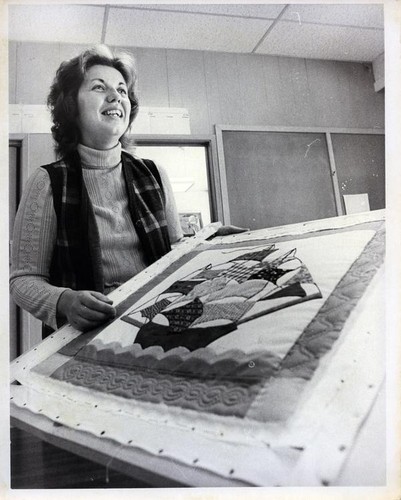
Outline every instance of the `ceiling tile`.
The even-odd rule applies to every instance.
[[[383,17],[383,6],[379,4],[327,4],[291,4],[286,10],[281,19],[284,20],[291,20],[300,23],[309,22],[345,26],[355,26],[381,28],[383,29],[384,18]]]
[[[205,50],[229,52],[250,52],[271,24],[271,21],[255,19],[247,19],[191,14],[130,9],[110,8],[105,43],[113,45],[124,45],[142,47],[184,48],[194,50]]]
[[[100,43],[103,23],[104,10],[104,6],[64,5],[9,5],[9,39],[21,41],[41,41],[75,43],[90,43],[88,44]]]
[[[164,10],[184,12],[217,14],[220,15],[250,17],[258,17],[266,19],[275,19],[285,6],[284,5],[270,4],[249,4],[246,3],[242,4],[135,4],[130,6],[130,8],[134,8],[152,10]]]
[[[301,24],[289,22],[278,22],[268,36],[258,48],[257,53],[295,57],[349,61],[370,62],[384,51],[384,38],[382,30],[369,30],[356,28],[306,24]]]

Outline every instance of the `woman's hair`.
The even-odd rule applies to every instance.
[[[105,45],[100,45],[85,51],[76,57],[61,63],[50,89],[47,102],[54,124],[51,129],[53,137],[56,142],[56,151],[61,157],[76,149],[80,139],[80,132],[77,121],[78,115],[78,105],[77,100],[78,92],[88,69],[95,65],[103,65],[112,67],[118,70],[124,78],[128,89],[128,96],[131,103],[131,108],[129,120],[129,127],[138,113],[137,80],[137,75],[134,58],[129,54],[119,51],[113,51]],[[125,133],[120,140],[125,147],[130,142]]]

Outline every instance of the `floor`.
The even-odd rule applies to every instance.
[[[106,467],[92,462],[71,453],[58,448],[20,429],[11,428],[11,489],[52,489],[75,488],[148,488],[153,486],[111,470],[106,470]]]

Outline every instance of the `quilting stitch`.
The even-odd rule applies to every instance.
[[[355,306],[382,264],[384,259],[384,241],[385,231],[383,226],[368,243],[359,257],[351,266],[347,273],[343,277],[315,316],[307,326],[290,349],[282,361],[279,369],[264,386],[263,392],[271,397],[277,396],[275,387],[286,386],[287,396],[284,412],[277,415],[266,406],[262,400],[255,399],[250,408],[250,413],[254,419],[261,421],[283,419],[289,416],[295,409],[298,403],[299,388],[311,379],[322,357],[329,351],[340,336],[344,325]]]
[[[253,399],[260,389],[260,380],[256,379],[248,381],[190,378],[167,373],[150,372],[134,366],[129,370],[106,366],[100,366],[72,359],[53,374],[53,378],[102,392],[130,399],[135,399],[155,403],[159,403],[223,415],[233,415],[239,417],[244,417]]]
[[[139,328],[135,341],[143,347],[149,346],[150,339],[165,349],[171,349],[180,345],[192,350],[204,346],[207,338],[215,340],[228,332],[234,331],[237,324],[252,320],[256,317],[273,312],[281,308],[291,306],[300,301],[309,300],[322,296],[314,282],[307,292],[298,281],[289,286],[279,286],[276,282],[286,274],[302,267],[301,261],[295,257],[296,249],[285,252],[281,256],[274,244],[268,247],[245,253],[215,266],[209,265],[172,284],[155,299],[157,304],[167,295],[173,293],[177,294],[167,308],[158,310],[158,315],[150,319],[155,321],[142,323],[144,315],[139,310],[134,310],[121,318]],[[222,315],[220,319],[232,322],[231,327],[213,324],[209,326],[204,324],[218,319],[218,306],[224,303],[226,307],[220,310]],[[218,277],[200,280],[198,276],[206,271],[219,271]],[[258,300],[265,303],[264,307],[252,313],[251,309]],[[272,262],[264,260],[274,252],[278,254]],[[233,304],[249,301],[247,305],[241,309]],[[281,298],[288,298],[272,305],[267,303]],[[204,312],[207,305],[210,316]],[[181,342],[177,336],[177,332],[182,335]],[[206,332],[207,328],[214,328],[210,332]],[[214,303],[215,308],[209,307]],[[298,278],[302,280],[302,273]],[[190,303],[187,299],[193,299]],[[249,312],[248,316],[243,316]]]
[[[219,290],[213,293],[208,296],[208,301],[215,301],[223,299],[230,297],[241,297],[245,299],[252,297],[264,289],[267,285],[265,281],[260,279],[252,281],[247,281],[240,285],[236,284],[230,284]]]
[[[218,320],[229,320],[235,322],[239,320],[256,302],[242,302],[240,303],[218,304],[205,304],[203,314],[198,318],[194,321],[193,326],[200,325],[200,324]]]
[[[306,375],[305,381],[311,377],[322,353],[320,342],[324,347],[324,352],[329,349],[335,340],[330,333],[328,321],[334,321],[337,329],[341,329],[346,317],[336,314],[335,309],[339,304],[337,296],[342,296],[345,302],[357,302],[371,278],[383,260],[383,246],[379,233],[366,248],[351,267],[350,282],[340,281],[332,295],[328,299],[331,303],[327,305],[328,309],[319,311],[319,319],[322,323],[322,328],[313,328],[300,337],[300,342],[297,343],[298,355],[294,356],[296,349],[289,352],[285,362],[274,378],[277,379],[290,376],[297,377],[297,366]],[[185,397],[185,403],[178,397],[173,404],[184,407],[199,408],[199,397],[204,401],[213,401],[213,389],[209,396],[193,393],[193,399]],[[228,408],[224,407],[209,406],[210,411],[227,415],[245,415],[248,411],[242,412],[235,406]],[[251,396],[252,401],[259,393],[259,388]],[[146,391],[143,391],[139,397],[147,398]],[[291,404],[289,404],[287,415],[291,413]],[[187,406],[189,401],[195,406]],[[235,377],[235,368],[231,375]],[[80,381],[76,379],[75,383],[79,385]],[[203,387],[202,391],[209,391]],[[266,374],[263,379],[266,383]],[[76,371],[77,377],[80,372]],[[164,381],[160,380],[161,386]],[[258,387],[257,383],[254,388]],[[303,356],[299,356],[302,352]]]
[[[204,296],[210,296],[215,292],[225,289],[229,280],[223,277],[218,278],[214,278],[203,282],[195,286],[192,291],[187,294],[187,298],[192,298]]]

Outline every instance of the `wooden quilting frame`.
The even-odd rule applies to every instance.
[[[327,440],[327,429],[324,424],[316,435],[316,446],[310,447],[287,481],[287,485],[312,484],[322,484],[322,470],[311,469],[310,464],[323,463],[321,458],[329,455],[331,458],[323,469],[329,483],[338,473],[343,463],[345,449],[351,446],[360,424],[360,419],[351,418],[345,432],[331,440]],[[343,363],[348,363],[346,352],[356,348],[363,340],[364,346],[363,352],[359,352],[361,364],[357,363],[358,369],[354,370],[360,388],[366,390],[356,404],[354,396],[354,387],[339,384],[336,400],[328,403],[324,410],[327,423],[337,414],[333,409],[340,402],[353,406],[359,415],[366,415],[373,402],[382,383],[384,373],[380,370],[371,370],[371,366],[362,361],[370,349],[373,357],[380,341],[379,336],[372,336],[368,339],[354,335],[350,345],[342,346],[343,352],[337,354],[335,360],[340,370]],[[22,356],[12,364],[12,376],[18,379],[20,373],[57,350],[79,334],[67,326],[36,347],[29,353]],[[276,228],[270,230],[269,237],[301,234],[311,231],[317,231],[330,227],[357,224],[368,219],[377,220],[377,214],[372,214],[367,217],[356,216]],[[50,427],[38,415],[34,416],[22,408],[12,405],[12,415],[15,420],[36,428],[49,435],[64,435],[63,439],[67,442],[79,442],[79,438],[72,435],[83,436],[79,431]],[[152,266],[147,270],[148,276],[138,276],[116,291],[114,298],[118,305],[118,297],[122,299],[143,280],[147,280],[152,273],[157,272],[172,259],[194,247],[202,240],[198,235],[198,241],[193,240],[187,243],[187,248],[177,248],[175,256],[171,255],[167,262],[159,261],[157,270]],[[125,457],[122,463],[129,463],[130,451],[118,450],[109,447],[110,458],[117,463],[119,459],[117,455],[123,454]],[[205,475],[194,473],[194,477],[189,481],[194,485],[214,485],[204,483]],[[26,388],[19,386],[11,387],[11,397],[22,398],[21,394]],[[225,479],[217,477],[217,482],[236,484],[236,477]],[[96,447],[93,443],[94,439],[90,438],[87,448],[96,454]],[[324,394],[324,384],[333,382],[323,378],[320,382],[322,387],[319,394]],[[322,402],[317,398],[308,411],[313,411],[313,406]],[[212,481],[214,475],[206,472],[207,481]],[[339,439],[342,443],[342,449],[338,449]],[[366,371],[360,371],[363,364]],[[364,383],[369,376],[369,384]],[[131,464],[135,470],[135,460]],[[236,239],[235,235],[227,238]],[[149,464],[156,458],[149,459]],[[28,397],[33,397],[31,391]]]

